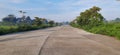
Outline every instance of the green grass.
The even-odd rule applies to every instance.
[[[0,26],[0,35],[11,33],[20,32],[24,31],[35,30],[45,28],[50,27],[47,25],[43,25],[39,26],[33,25],[21,25],[19,26]]]
[[[120,38],[120,23],[110,23],[108,24],[103,25],[96,27],[94,27],[88,30],[90,32],[98,34],[108,35],[114,37],[118,38],[119,40]]]
[[[89,32],[91,32],[97,34],[101,34],[106,35],[117,38],[118,39],[120,39],[120,23],[106,23],[108,24],[104,24],[99,26],[94,26],[90,28],[89,26],[81,26],[74,24],[76,25],[71,25],[78,28],[81,28]]]
[[[19,31],[17,29],[19,28],[16,26],[0,26],[0,35],[10,33]]]

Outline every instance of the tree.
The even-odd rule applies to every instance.
[[[16,19],[17,20],[15,16],[13,14],[9,14],[8,16],[2,19],[3,22],[14,23],[16,23]]]
[[[44,18],[42,18],[42,23],[44,24],[48,24],[48,20]]]
[[[38,17],[35,17],[34,24],[35,25],[39,26],[42,25],[42,19]]]
[[[120,18],[116,18],[115,21],[120,22]]]
[[[52,21],[47,22],[51,25],[49,26],[54,26],[55,22],[51,20]]]
[[[23,14],[28,13],[21,10],[19,12],[23,15],[21,16],[26,16]]]
[[[116,22],[114,23],[118,22],[116,23],[120,22],[120,18],[116,18],[116,19],[109,21],[112,22]]]
[[[94,26],[99,25],[105,20],[103,16],[102,17],[101,13],[98,12],[102,9],[101,8],[94,6],[93,7],[85,11],[80,13],[80,17],[79,15],[76,19],[78,24],[82,26],[89,25]]]

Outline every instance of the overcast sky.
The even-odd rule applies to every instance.
[[[80,14],[80,12],[81,12],[94,6],[98,6],[98,7],[102,8],[101,12],[104,17],[108,20],[115,19],[116,17],[120,17],[120,1],[114,0],[0,0],[0,19],[1,19],[9,14],[15,14],[16,16],[20,16],[19,12],[17,11],[22,10],[27,12],[26,16],[27,15],[31,16],[32,19],[36,16],[45,18],[57,21],[70,21],[74,19],[76,19],[74,18]]]

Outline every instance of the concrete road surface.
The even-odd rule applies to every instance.
[[[83,30],[75,28],[68,26],[60,26],[62,27],[57,27],[51,28],[40,30],[25,32],[18,33],[14,34],[4,35],[5,36],[0,36],[0,55],[120,55],[120,40],[118,40],[114,38],[102,35],[94,34],[86,32]]]

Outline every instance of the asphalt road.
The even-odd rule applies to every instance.
[[[0,55],[120,55],[120,40],[118,40],[114,38],[102,35],[95,34],[89,33],[83,30],[75,28],[68,26],[60,26],[62,27],[47,28],[49,29],[38,30],[26,32],[24,32],[13,34],[6,35],[0,36]]]

